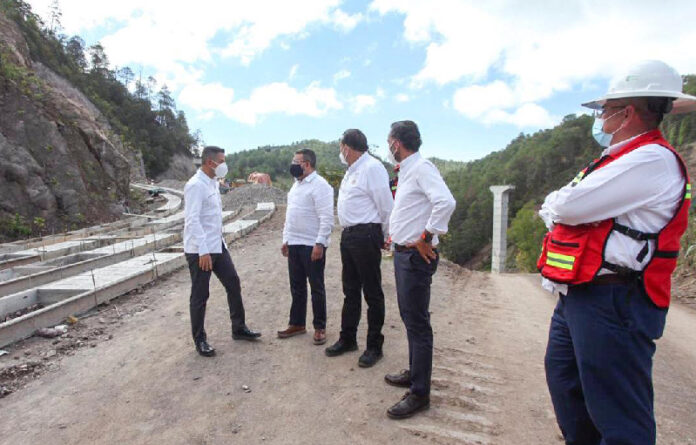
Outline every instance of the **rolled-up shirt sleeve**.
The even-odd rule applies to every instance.
[[[313,199],[316,213],[319,219],[319,228],[316,240],[316,242],[325,246],[328,247],[328,241],[334,224],[333,201],[333,188],[328,184],[323,185],[325,186],[316,187],[313,192]]]
[[[425,229],[429,232],[437,235],[441,235],[447,233],[449,220],[456,206],[456,201],[438,171],[433,165],[426,163],[417,180],[423,191],[433,206],[431,214],[426,224]]]
[[[190,229],[191,236],[195,239],[198,249],[198,255],[204,255],[209,254],[209,250],[206,241],[206,237],[200,221],[201,212],[203,200],[206,196],[201,186],[192,186],[185,189],[184,197],[185,201],[185,223]]]

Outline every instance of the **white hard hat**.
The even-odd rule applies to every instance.
[[[680,113],[690,111],[696,111],[696,97],[682,93],[682,78],[676,70],[662,61],[652,60],[646,60],[638,63],[619,76],[615,77],[610,84],[609,91],[603,96],[590,102],[581,105],[594,109],[600,109],[607,100],[623,98],[642,97],[661,97],[674,98],[671,113]]]

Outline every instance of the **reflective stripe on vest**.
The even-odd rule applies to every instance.
[[[546,264],[550,266],[564,269],[568,270],[572,270],[574,265],[575,260],[574,256],[565,255],[550,251],[548,251],[547,256]]]
[[[582,224],[574,226],[559,223],[545,236],[541,255],[536,264],[544,278],[560,283],[576,285],[592,282],[603,267],[617,274],[640,278],[638,282],[656,306],[662,308],[669,307],[671,295],[671,276],[677,264],[680,240],[688,225],[688,214],[691,203],[691,184],[686,166],[682,158],[664,139],[659,130],[653,130],[633,139],[617,153],[605,156],[593,162],[576,177],[579,182],[596,170],[645,145],[656,144],[672,152],[678,161],[685,184],[681,202],[674,215],[657,233],[645,233],[617,223],[613,218],[590,224]],[[639,241],[645,241],[646,245],[637,259],[641,264],[646,257],[650,257],[647,262],[640,270],[633,270],[621,265],[612,264],[606,261],[605,250],[609,237],[612,232],[621,233]],[[654,240],[654,248],[651,254],[647,248],[649,240]],[[562,251],[565,255],[553,251],[564,246],[569,248]]]

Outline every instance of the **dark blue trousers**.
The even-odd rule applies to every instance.
[[[567,445],[655,445],[656,431],[653,406],[652,361],[655,350],[655,340],[662,336],[667,310],[655,306],[639,285],[611,284],[570,286],[567,295],[561,296],[552,317],[545,361],[546,377],[557,419]]]
[[[292,300],[289,324],[297,326],[305,326],[307,307],[307,280],[311,288],[311,297],[313,313],[313,328],[318,329],[326,329],[326,298],[324,280],[324,275],[326,255],[326,248],[320,261],[311,261],[312,246],[298,245],[289,245],[288,250],[288,266]]]
[[[411,381],[410,392],[420,396],[426,396],[430,394],[432,367],[433,343],[433,335],[430,320],[429,306],[432,277],[437,269],[439,257],[429,264],[424,261],[417,251],[411,250],[400,252],[394,252],[394,266],[398,304],[401,317],[406,327],[409,351],[409,365]]]

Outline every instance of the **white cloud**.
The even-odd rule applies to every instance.
[[[335,26],[344,32],[348,32],[355,28],[359,22],[363,21],[363,15],[360,13],[350,15],[339,9],[337,9],[331,14],[331,19]]]
[[[296,64],[292,66],[289,72],[288,79],[290,80],[294,79],[297,73],[299,66],[300,65]]]
[[[190,84],[183,88],[179,95],[179,100],[183,103],[200,112],[215,110],[225,113],[230,112],[234,97],[234,89],[225,87],[219,83],[214,83],[204,84],[196,82]]]
[[[492,109],[501,108],[507,108],[516,104],[514,93],[510,87],[505,83],[501,81],[496,81],[487,85],[474,85],[461,88],[454,93],[453,100],[453,105],[455,109],[470,118],[476,118],[481,116]]]
[[[165,0],[121,0],[117,2],[86,0],[62,0],[60,4],[63,14],[63,24],[66,34],[81,34],[96,30],[108,30],[101,41],[113,65],[148,66],[162,73],[174,70],[176,64],[213,63],[217,57],[234,57],[246,66],[275,42],[281,47],[289,47],[287,40],[300,39],[308,36],[308,29],[314,25],[330,26],[344,32],[352,30],[363,18],[361,14],[347,14],[339,8],[340,0],[295,0],[291,2],[280,2],[273,0],[257,0],[252,2],[209,0],[199,5],[187,4]],[[45,17],[52,0],[28,0],[36,11]]]
[[[310,84],[303,90],[298,90],[283,82],[276,82],[261,86],[253,90],[249,97],[234,101],[234,91],[217,83],[188,85],[179,96],[179,101],[204,114],[212,112],[221,113],[231,119],[249,125],[254,125],[265,116],[270,114],[303,115],[314,117],[320,117],[333,110],[339,110],[344,107],[337,97],[336,91],[332,88],[323,88],[316,82]]]
[[[527,128],[531,127],[538,128],[544,128],[551,127],[558,123],[558,119],[550,115],[546,109],[536,104],[530,103],[526,103],[517,108],[512,113],[501,109],[493,109],[487,112],[483,115],[482,122],[486,124],[508,123],[521,128]]]
[[[410,97],[406,94],[402,93],[398,93],[400,94],[395,95],[394,99],[398,102],[400,103],[404,103],[410,101]]]
[[[371,109],[376,105],[376,100],[374,96],[361,94],[356,96],[351,99],[351,108],[354,113],[359,114],[366,110]]]
[[[351,76],[351,72],[345,69],[343,69],[334,74],[333,78],[334,82],[335,83],[343,79],[347,78]]]
[[[374,0],[370,5],[370,10],[383,14],[395,13],[403,16],[404,39],[416,48],[425,50],[425,63],[411,78],[411,88],[421,88],[428,84],[443,85],[454,83],[459,86],[453,97],[453,106],[465,116],[486,122],[497,121],[526,126],[533,122],[552,122],[547,113],[532,105],[567,90],[586,88],[591,82],[612,77],[627,64],[643,59],[656,58],[667,62],[683,73],[696,72],[696,55],[691,48],[696,36],[693,20],[696,15],[696,3],[691,0],[675,0],[664,4],[646,0],[619,0],[601,4],[588,0],[553,2],[542,0],[515,2],[496,0],[481,2],[461,0],[436,0],[428,3],[415,0]]]
[[[452,107],[467,117],[481,122],[488,125],[502,123],[510,124],[522,128],[534,127],[539,128],[551,127],[557,123],[558,119],[551,116],[547,110],[537,104],[525,101],[526,95],[520,89],[511,87],[504,82],[498,80],[486,85],[474,85],[461,88],[453,94]]]

